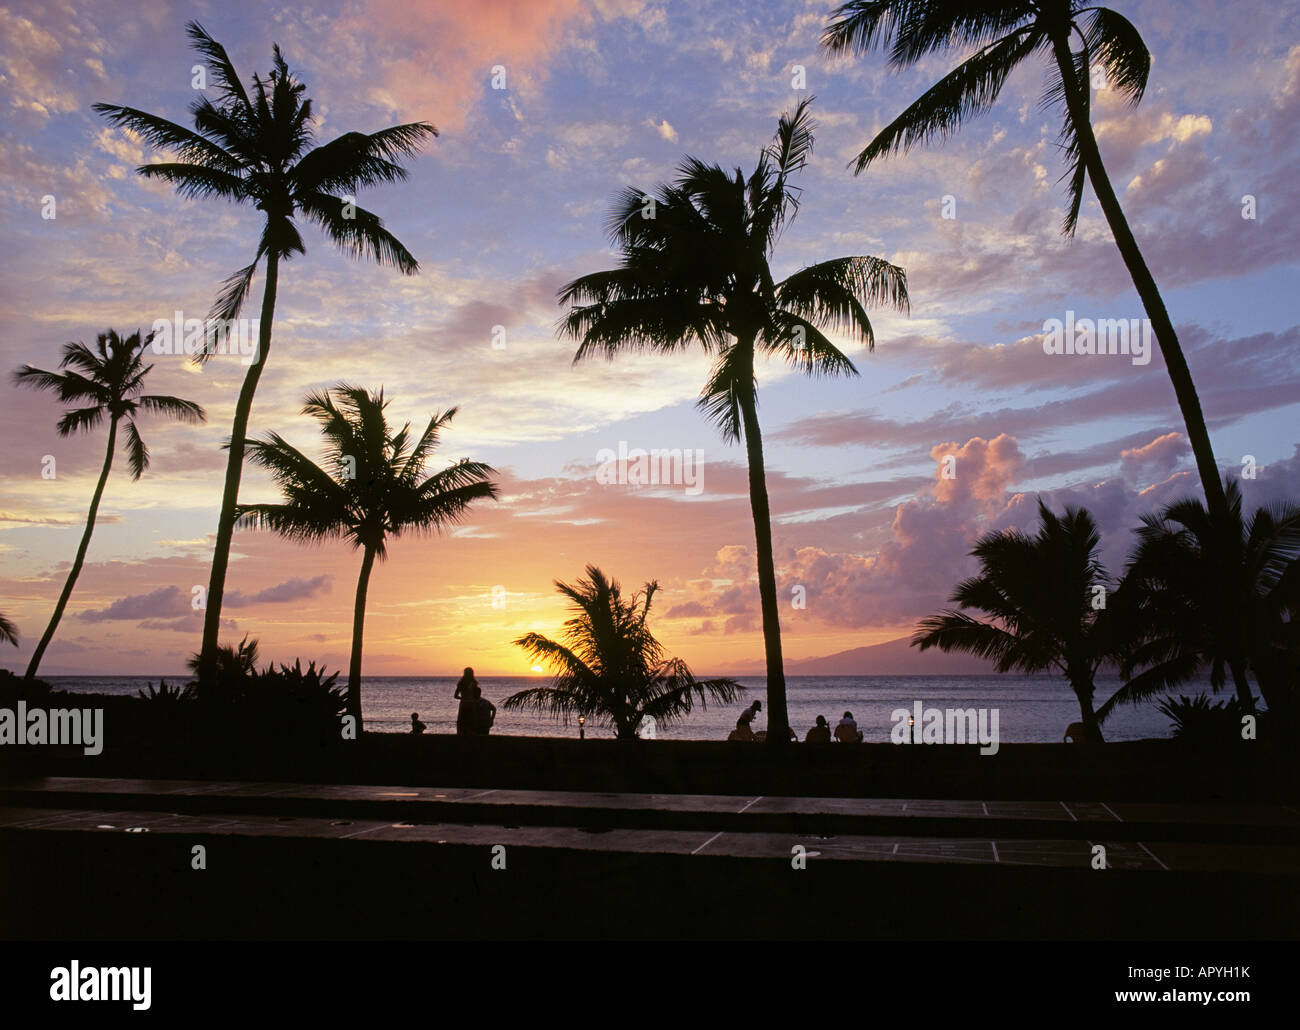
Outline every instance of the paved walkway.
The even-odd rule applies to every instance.
[[[490,846],[789,860],[796,844],[813,860],[1036,866],[1091,869],[1094,845],[1104,845],[1109,868],[1155,872],[1222,871],[1300,874],[1300,810],[1291,805],[1156,804],[1109,801],[1006,802],[553,792],[388,786],[71,778],[43,778],[0,785],[0,832],[90,833],[129,832],[195,837],[224,835],[403,842],[424,845]]]

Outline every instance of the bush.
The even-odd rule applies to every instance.
[[[138,691],[139,697],[154,707],[167,707],[194,700],[196,692],[194,684],[188,684],[182,688],[178,687],[174,688],[168,686],[164,679],[157,690],[151,684],[147,684],[147,694],[145,688]]]
[[[245,637],[237,647],[223,646],[219,651],[213,683],[205,690],[194,680],[182,688],[168,686],[164,680],[157,689],[140,690],[136,703],[143,706],[142,724],[155,742],[177,741],[183,746],[202,744],[278,749],[327,744],[341,739],[340,716],[346,712],[345,689],[336,684],[339,672],[329,673],[312,661],[305,670],[297,659],[292,666],[272,663],[259,673],[257,669],[258,643]],[[197,672],[198,655],[189,660],[191,669]]]
[[[0,669],[0,707],[13,707],[20,699],[30,704],[45,704],[53,690],[47,682],[37,679],[29,680],[6,669]]]
[[[312,661],[304,671],[298,658],[292,667],[282,664],[276,669],[272,666],[248,678],[239,705],[248,716],[255,719],[275,736],[303,740],[339,739],[340,716],[346,712],[346,695],[343,687],[336,685],[339,673],[327,674]]]
[[[1241,739],[1243,708],[1236,699],[1213,703],[1202,693],[1193,698],[1181,695],[1177,700],[1167,697],[1160,702],[1158,709],[1173,721],[1173,738],[1198,746],[1225,747]]]

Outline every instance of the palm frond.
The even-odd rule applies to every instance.
[[[224,282],[206,318],[209,325],[216,321],[232,321],[238,318],[250,290],[256,269],[263,252],[260,248],[253,262],[229,276]],[[196,356],[196,360],[203,361],[209,356],[204,347]]]
[[[175,420],[189,424],[198,424],[206,421],[206,410],[198,403],[167,395],[144,395],[137,398],[136,402],[142,411],[165,415]]]
[[[415,155],[426,141],[438,135],[437,129],[427,123],[420,122],[389,127],[374,133],[349,132],[312,150],[295,167],[293,177],[296,191],[302,194],[323,193],[327,194],[352,193],[359,189],[384,183],[404,181],[408,174],[398,159]]]
[[[129,467],[132,480],[138,480],[150,464],[150,452],[142,438],[133,419],[126,419],[125,424],[125,442]]]
[[[949,137],[967,120],[988,110],[996,101],[1008,77],[1021,60],[1040,44],[1040,38],[1031,27],[1014,32],[981,50],[940,80],[876,135],[851,164],[855,174],[861,174],[873,161],[894,153],[905,153],[915,146]]]
[[[252,119],[252,106],[224,47],[211,36],[197,20],[187,22],[186,31],[194,48],[208,60],[212,67],[217,86],[221,90],[222,98],[234,104],[242,116]]]
[[[1122,15],[1108,7],[1096,7],[1083,33],[1088,49],[1106,70],[1107,88],[1115,89],[1135,106],[1144,95],[1151,65],[1150,53],[1137,29]]]
[[[247,195],[247,186],[242,178],[226,171],[192,163],[156,163],[138,166],[136,172],[146,178],[157,178],[173,186],[178,194],[189,199],[204,198],[213,196],[234,201],[243,201]]]
[[[246,167],[243,162],[210,140],[165,118],[135,108],[96,102],[91,108],[115,126],[124,128],[137,135],[152,148],[170,150],[181,162],[235,176],[241,175]]]
[[[106,414],[107,408],[101,405],[68,410],[61,417],[56,426],[58,434],[63,437],[74,435],[79,432],[90,432],[97,428],[102,422]]]
[[[419,264],[402,243],[384,228],[382,220],[376,215],[354,204],[346,204],[341,198],[323,193],[311,193],[301,198],[300,205],[305,216],[317,224],[332,241],[354,257],[370,257],[378,263],[395,267],[404,275],[413,275],[419,270]]]

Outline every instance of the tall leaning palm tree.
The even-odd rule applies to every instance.
[[[797,210],[800,190],[790,181],[804,166],[813,148],[813,125],[807,99],[780,119],[776,135],[749,175],[686,157],[676,180],[653,196],[630,186],[616,198],[608,229],[622,260],[618,268],[586,275],[565,285],[558,298],[571,309],[560,325],[560,332],[580,341],[574,362],[598,355],[611,359],[624,350],[675,353],[698,343],[715,360],[698,404],[729,442],[745,441],[765,649],[769,711],[768,742],[778,747],[788,743],[788,722],[769,505],[757,405],[756,358],[773,356],[808,374],[858,374],[853,364],[822,331],[838,331],[872,349],[876,338],[865,308],[882,302],[905,312],[909,303],[904,270],[878,257],[845,256],[805,267],[777,283],[769,263],[778,236]]]
[[[249,366],[236,404],[205,612],[200,680],[210,677],[215,654],[249,418],[257,386],[269,355],[280,263],[306,250],[294,218],[315,222],[332,242],[354,257],[368,257],[410,276],[419,270],[417,261],[376,215],[354,204],[359,189],[406,179],[408,173],[398,160],[412,155],[438,130],[424,122],[401,124],[370,133],[348,132],[325,144],[315,145],[312,100],[303,96],[306,86],[292,74],[276,45],[272,70],[265,79],[254,74],[250,91],[245,90],[225,50],[198,22],[189,22],[186,31],[196,50],[206,59],[218,94],[216,104],[203,95],[191,104],[195,131],[135,108],[99,103],[93,108],[114,124],[131,129],[154,147],[174,152],[177,161],[139,166],[139,175],[169,183],[185,198],[214,197],[255,207],[266,216],[252,262],[227,279],[209,314],[210,321],[236,319],[248,295],[259,263],[265,258],[265,279],[256,356]]]
[[[868,53],[877,46],[888,51],[890,64],[897,69],[910,67],[931,53],[949,47],[974,48],[975,52],[877,134],[852,163],[856,175],[880,158],[955,133],[965,121],[991,108],[1011,72],[1022,62],[1039,53],[1055,64],[1043,102],[1066,108],[1060,140],[1068,164],[1069,208],[1061,230],[1068,237],[1075,233],[1086,179],[1090,182],[1150,320],[1176,394],[1209,508],[1221,515],[1226,512],[1226,501],[1197,392],[1168,311],[1126,218],[1104,166],[1090,120],[1091,68],[1104,68],[1108,86],[1136,106],[1146,89],[1151,57],[1141,36],[1132,24],[1116,11],[1081,0],[854,0],[839,7],[822,38],[823,47],[833,53]]]
[[[270,529],[291,539],[312,542],[341,538],[364,552],[355,595],[352,643],[347,688],[348,710],[362,729],[360,688],[365,607],[370,576],[376,558],[386,559],[388,538],[439,530],[460,520],[474,500],[496,497],[496,486],[488,480],[495,470],[484,463],[462,460],[426,477],[424,469],[444,430],[457,413],[456,407],[434,415],[418,438],[413,437],[409,422],[394,433],[387,422],[384,394],[341,383],[331,390],[309,394],[302,412],[316,419],[327,444],[322,467],[273,432],[264,440],[246,440],[250,461],[267,470],[285,495],[282,503],[240,505],[236,512],[240,526]]]
[[[504,700],[505,709],[530,709],[568,719],[579,716],[610,724],[618,740],[634,741],[646,719],[663,726],[687,717],[696,701],[705,709],[709,698],[730,704],[745,688],[729,678],[696,680],[683,660],[669,656],[648,627],[648,618],[658,583],[652,581],[630,597],[624,597],[619,584],[593,565],[586,566],[586,577],[573,585],[555,581],[556,589],[570,601],[571,618],[565,622],[563,641],[555,641],[533,631],[514,641],[534,660],[546,661],[558,669],[550,685],[525,689]]]
[[[77,341],[64,344],[59,371],[48,371],[28,365],[13,372],[13,383],[56,393],[60,401],[77,405],[66,411],[56,426],[61,437],[94,430],[108,418],[108,440],[102,468],[92,498],[83,535],[71,568],[46,629],[29,661],[25,676],[33,678],[60,621],[84,563],[102,497],[115,454],[119,426],[123,429],[128,464],[132,480],[138,480],[150,464],[150,454],[134,420],[141,413],[158,414],[192,424],[206,420],[204,409],[197,403],[166,395],[147,395],[140,392],[153,365],[143,364],[143,353],[152,341],[153,334],[143,337],[139,331],[124,339],[115,330],[100,333],[93,348]]]
[[[998,672],[1039,673],[1054,669],[1065,678],[1079,703],[1086,739],[1101,742],[1100,720],[1093,707],[1096,670],[1114,655],[1113,631],[1105,608],[1094,607],[1095,588],[1113,586],[1098,556],[1100,537],[1095,521],[1087,510],[1067,507],[1061,516],[1054,513],[1039,499],[1040,528],[1033,537],[1012,529],[981,536],[972,553],[980,562],[980,574],[959,584],[950,599],[962,608],[986,613],[983,620],[958,609],[947,609],[920,622],[911,644],[923,651],[931,647],[971,654],[993,662]]]

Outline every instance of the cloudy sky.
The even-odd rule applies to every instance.
[[[133,172],[158,156],[90,111],[95,101],[129,104],[187,123],[195,63],[183,26],[197,18],[226,46],[242,75],[268,71],[274,41],[315,98],[319,138],[423,119],[440,129],[403,183],[361,196],[422,263],[414,278],[348,259],[306,226],[307,253],[282,266],[274,347],[253,408],[252,432],[278,431],[314,453],[314,427],[298,413],[304,393],[343,380],[386,389],[398,422],[460,406],[441,454],[490,462],[502,491],[446,536],[397,540],[371,579],[366,674],[528,673],[514,639],[530,629],[555,634],[564,616],[551,584],[596,563],[630,587],[658,579],[658,634],[701,672],[751,669],[763,657],[743,450],[725,444],[694,407],[708,367],[703,356],[635,357],[572,366],[573,344],[555,338],[558,287],[614,261],[602,229],[612,193],[666,181],[684,154],[749,170],[783,111],[811,93],[819,128],[798,214],[777,245],[777,274],[838,255],[877,254],[907,269],[911,314],[877,313],[875,353],[845,344],[861,375],[813,382],[778,364],[758,371],[787,655],[796,660],[896,638],[945,601],[981,531],[1033,524],[1037,499],[1088,505],[1104,528],[1108,564],[1120,568],[1139,514],[1198,489],[1163,361],[1044,354],[1041,330],[1051,317],[1138,318],[1144,313],[1090,191],[1076,239],[1064,240],[1058,113],[1039,107],[1045,68],[1035,63],[1012,76],[996,108],[946,143],[852,174],[845,166],[876,132],[957,60],[950,53],[897,75],[876,58],[828,60],[817,47],[832,4],[742,0],[351,0],[310,4],[138,2],[126,18],[119,3],[15,2],[0,5],[0,200],[7,232],[0,299],[0,365],[55,367],[63,343],[205,313],[222,278],[251,260],[260,213],[181,197]],[[1254,458],[1253,502],[1294,494],[1300,470],[1300,348],[1296,272],[1300,3],[1119,0],[1154,55],[1148,94],[1136,110],[1098,88],[1093,112],[1103,156],[1180,333],[1224,470]],[[203,403],[206,427],[141,421],[154,465],[134,484],[121,461],[109,482],[86,567],[42,671],[176,673],[199,642],[191,588],[206,583],[230,420],[244,365],[221,357],[197,371],[182,358],[158,357],[148,387]],[[56,399],[11,385],[6,374],[0,397],[0,603],[23,637],[0,661],[20,669],[40,635],[70,564],[103,455],[104,433],[60,440]],[[266,657],[346,663],[359,555],[340,543],[310,548],[240,531],[227,585],[227,639],[256,635]],[[702,491],[600,482],[597,453],[620,446],[702,451]],[[249,470],[241,498],[273,500],[268,481]],[[41,478],[44,456],[56,457],[56,479]]]

